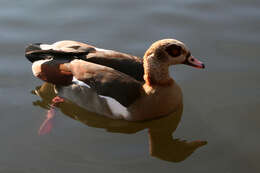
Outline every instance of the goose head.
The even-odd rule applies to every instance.
[[[143,57],[147,59],[152,58],[154,62],[155,61],[164,64],[171,65],[184,64],[198,68],[202,69],[206,66],[200,61],[194,57],[192,55],[190,51],[186,45],[180,41],[179,41],[175,39],[164,39],[156,42],[151,45],[149,49],[148,49]]]

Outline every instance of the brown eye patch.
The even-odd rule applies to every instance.
[[[177,57],[181,55],[182,51],[182,47],[174,44],[173,44],[169,46],[165,49],[168,54],[173,57]]]

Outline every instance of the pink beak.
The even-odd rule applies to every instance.
[[[184,64],[192,66],[198,68],[204,69],[205,67],[205,65],[200,61],[192,56],[189,57],[185,59],[187,60],[184,62]]]

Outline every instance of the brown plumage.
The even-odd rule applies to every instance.
[[[112,98],[124,106],[124,112],[122,116],[125,119],[134,121],[148,119],[166,115],[176,110],[182,102],[182,93],[180,88],[174,80],[169,76],[169,66],[183,63],[201,68],[205,68],[203,64],[192,56],[187,48],[182,42],[172,39],[165,39],[154,42],[144,55],[143,59],[130,55],[110,50],[100,49],[87,44],[73,41],[63,41],[52,44],[54,45],[36,44],[30,45],[26,50],[26,57],[33,62],[32,70],[35,76],[40,78],[45,81],[61,86],[69,86],[75,83],[82,86],[87,85],[96,91],[99,95]]]

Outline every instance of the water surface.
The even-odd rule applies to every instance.
[[[260,158],[259,141],[259,121],[260,89],[259,68],[260,60],[258,54],[260,42],[260,17],[259,2],[255,0],[244,1],[240,0],[225,1],[221,0],[190,0],[186,1],[174,0],[166,0],[149,3],[142,0],[123,1],[111,0],[80,1],[56,0],[35,1],[29,0],[20,1],[16,0],[11,1],[4,0],[0,1],[0,53],[1,57],[0,70],[0,107],[1,113],[0,120],[0,135],[2,139],[0,145],[0,172],[131,172],[200,172],[259,172],[260,168],[258,163]],[[172,129],[167,139],[177,139],[190,141],[199,140],[207,140],[208,144],[196,149],[192,154],[178,162],[169,161],[151,153],[149,130],[151,126],[147,125],[136,126],[132,125],[124,126],[129,133],[124,132],[121,124],[111,122],[113,129],[109,131],[106,123],[102,124],[103,120],[83,122],[67,115],[62,109],[58,109],[55,119],[55,125],[50,135],[38,136],[38,130],[45,118],[46,109],[33,105],[40,97],[30,93],[36,86],[40,86],[44,83],[33,77],[31,71],[31,65],[24,57],[24,47],[30,42],[45,42],[50,43],[59,40],[69,39],[86,42],[102,48],[112,49],[136,55],[141,56],[151,43],[156,40],[169,37],[184,41],[190,49],[193,55],[206,63],[207,70],[199,70],[182,65],[171,68],[171,74],[182,88],[184,95],[184,110],[179,122],[173,121]],[[169,141],[162,146],[169,145]]]

